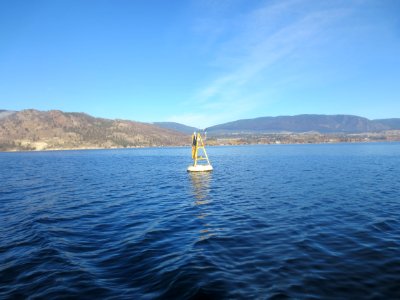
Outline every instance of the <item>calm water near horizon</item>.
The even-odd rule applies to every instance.
[[[190,162],[190,148],[165,148],[7,153],[0,153],[0,299],[30,298],[51,299],[55,298],[170,299],[400,299],[400,143],[361,144],[277,145],[222,147],[208,147],[208,153],[214,168],[212,173],[190,174],[185,171]]]

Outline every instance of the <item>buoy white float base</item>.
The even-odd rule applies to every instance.
[[[213,169],[213,167],[212,166],[208,164],[206,165],[201,165],[199,164],[195,166],[194,165],[190,165],[187,169],[188,172],[203,172],[212,171]]]

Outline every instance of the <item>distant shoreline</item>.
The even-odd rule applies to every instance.
[[[24,152],[28,153],[33,152],[47,152],[66,151],[105,150],[118,150],[141,149],[145,149],[168,148],[189,148],[192,146],[188,144],[183,146],[181,145],[155,146],[146,146],[124,147],[106,147],[108,148],[100,147],[68,148],[49,149],[27,150],[0,150],[0,153],[20,153]],[[294,145],[322,145],[349,144],[366,144],[389,143],[399,143],[400,140],[396,140],[390,141],[384,140],[386,141],[362,141],[326,142],[300,143],[253,143],[231,144],[206,144],[206,147],[225,147],[248,146],[268,145],[271,146]]]
[[[46,149],[37,149],[29,150],[25,149],[21,150],[0,150],[0,153],[6,153],[27,152],[45,152],[64,151],[68,151],[89,150],[121,150],[126,149],[124,150],[131,149],[144,149],[149,148],[147,149],[162,148],[175,148],[190,147],[190,145],[185,146],[179,145],[173,146],[175,145],[169,145],[165,146],[143,146],[121,147],[92,147],[72,148],[68,148]]]

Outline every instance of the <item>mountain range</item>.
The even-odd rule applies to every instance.
[[[251,119],[244,119],[209,127],[206,131],[213,135],[236,134],[241,134],[278,133],[289,132],[302,133],[307,132],[330,133],[352,133],[379,132],[389,130],[400,130],[400,118],[394,119],[388,119],[372,120],[362,117],[350,115],[327,115],[305,114],[304,115],[269,117],[263,117]]]
[[[197,128],[193,127],[178,123],[174,122],[154,122],[153,124],[157,126],[162,128],[174,130],[180,132],[187,134],[191,134],[194,132],[200,130]]]
[[[0,110],[0,151],[27,150],[78,149],[134,147],[167,146],[181,146],[190,144],[190,134],[199,129],[178,123],[166,122],[145,123],[126,120],[113,120],[93,117],[84,113],[68,113],[57,110],[43,111],[28,109],[29,110],[16,111]],[[300,133],[344,134],[378,132],[383,132],[393,130],[400,130],[400,118],[372,120],[358,116],[346,115],[310,115],[266,117],[239,120],[213,126],[206,129],[210,136],[222,137],[235,135]]]
[[[188,136],[180,132],[158,127],[152,124],[123,120],[113,120],[93,117],[84,113],[70,113],[54,110],[49,111],[27,110],[12,112],[1,110],[0,115],[0,151],[25,150],[79,149],[138,147],[163,146],[181,146],[190,143]]]

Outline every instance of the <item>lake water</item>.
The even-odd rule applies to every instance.
[[[132,299],[284,299],[288,298],[327,299],[400,299],[400,143],[374,144],[298,145],[284,145],[209,147],[208,152],[214,168],[212,173],[190,174],[185,171],[190,162],[190,148],[38,152],[32,153],[0,153],[0,298],[36,298],[49,299],[61,297]]]

